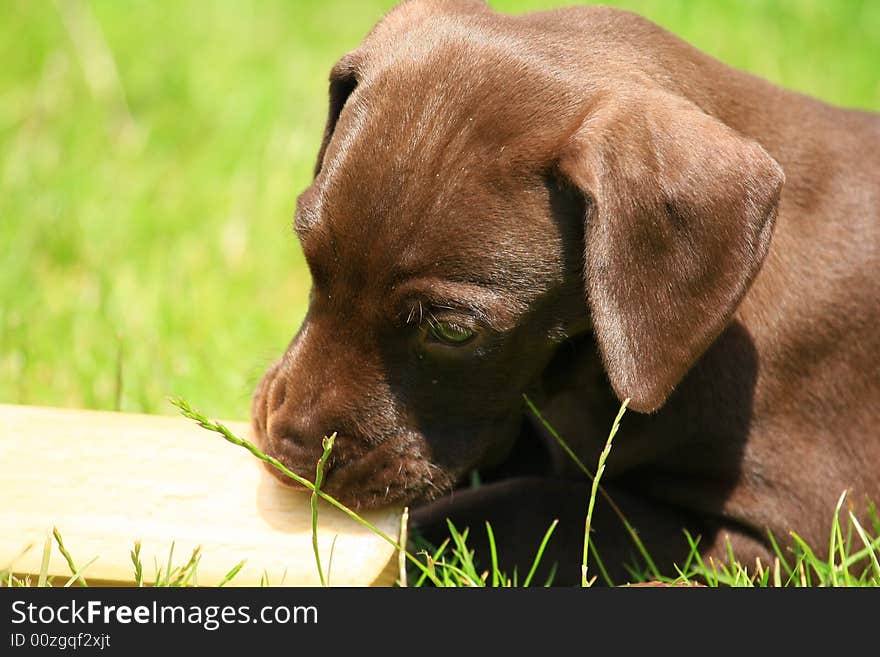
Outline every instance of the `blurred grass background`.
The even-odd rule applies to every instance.
[[[252,389],[265,367],[282,352],[304,316],[310,280],[290,225],[296,195],[308,184],[325,116],[327,75],[332,62],[356,44],[394,0],[234,0],[78,1],[2,0],[0,10],[0,402],[173,413],[167,397],[181,395],[215,416],[246,417]],[[752,0],[626,0],[605,3],[637,11],[728,63],[837,104],[880,110],[880,3],[875,0],[792,0],[775,2]],[[495,10],[518,12],[574,3],[563,0],[492,0]]]

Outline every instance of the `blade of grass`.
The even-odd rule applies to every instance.
[[[813,571],[814,571],[821,581],[824,579],[820,564],[824,565],[822,561],[818,559],[811,547],[793,530],[790,534],[801,552],[802,558],[800,561],[801,571],[800,575],[802,582],[808,582],[808,575],[803,568],[805,560]],[[804,583],[804,587],[809,584]]]
[[[540,563],[547,545],[559,521],[556,518],[551,524],[545,534],[540,544],[530,569],[523,583],[523,587],[528,587]]]
[[[690,549],[687,557],[681,571],[686,572],[690,572],[691,564],[695,558],[699,560],[699,553],[698,548],[700,537],[699,537],[693,541],[689,541],[689,545],[693,546]],[[688,539],[690,539],[689,533],[685,529],[684,533]]]
[[[624,526],[650,571],[652,577],[661,580],[662,576],[634,527],[629,522],[625,515],[604,487],[600,485],[598,489],[609,506]],[[594,480],[594,475],[585,465],[565,441],[545,418],[527,396],[522,395],[529,409],[565,452],[574,462],[577,466],[590,480]]]
[[[53,535],[58,546],[59,550],[65,559],[72,573],[75,574],[78,572],[73,560],[70,554],[65,547],[59,530],[55,527],[53,530]],[[83,578],[79,578],[80,586],[85,587],[89,587]]]
[[[705,577],[708,572],[699,549],[699,545],[700,537],[694,538],[686,529],[684,533],[690,549],[689,560],[690,562],[692,560],[696,562],[696,567],[692,570],[693,574]]]
[[[332,571],[333,559],[335,552],[335,546],[338,538],[338,534],[335,534],[331,542],[330,552],[328,560],[327,573],[327,587],[330,587],[331,583],[331,575]],[[282,584],[286,576],[286,569],[282,577]]]
[[[166,569],[163,575],[157,576],[156,587],[160,586],[165,587],[169,586],[172,568],[172,562],[175,545],[175,541],[172,541],[168,557]]]
[[[408,529],[409,507],[404,507],[401,517],[399,542],[401,546],[406,546],[408,542]],[[406,557],[404,551],[398,551],[398,584],[402,587],[407,587]]]
[[[585,525],[583,552],[581,571],[581,587],[588,587],[588,563],[591,532],[592,516],[601,476],[604,472],[606,462],[612,446],[613,439],[619,429],[620,421],[629,402],[629,398],[623,401],[610,431],[604,448],[600,454],[596,474],[593,478]]]
[[[457,580],[450,578],[449,582],[457,582],[459,584],[469,587],[480,587],[484,585],[479,578],[475,578],[463,568],[448,562],[437,562],[437,565],[441,567],[448,572],[457,576]],[[450,586],[450,584],[448,583],[444,586]]]
[[[842,560],[846,560],[843,551],[843,543],[842,534],[840,527],[839,515],[848,491],[844,491],[840,496],[835,507],[832,523],[828,557],[828,567],[832,586],[839,586],[839,581],[837,575],[837,568],[834,563],[836,548],[839,548]]]
[[[325,466],[336,438],[337,433],[333,433],[330,437],[323,437],[322,442],[323,452],[316,466],[316,475],[310,498],[311,513],[312,521],[312,542],[316,565],[318,572],[321,586],[325,587],[326,583],[321,564],[318,540],[318,497],[323,480]]]
[[[872,565],[876,580],[878,585],[880,585],[880,561],[878,561],[878,557],[876,549],[872,549],[872,541],[870,541],[865,531],[852,511],[850,511],[849,514],[850,520],[857,534],[865,545]]]
[[[490,523],[486,520],[485,525],[490,551],[490,558],[492,581],[492,587],[498,587],[501,580],[502,579],[499,572],[498,557],[497,547],[493,530]]]
[[[3,571],[2,576],[3,586],[8,588],[15,587],[21,587],[30,586],[30,581],[26,578],[22,580],[14,576],[14,574],[10,571]]]
[[[543,586],[546,588],[551,587],[558,569],[558,563],[554,562],[551,567],[547,578]]]
[[[458,559],[461,564],[460,572],[466,575],[471,581],[471,585],[480,586],[483,584],[473,561],[473,551],[467,549],[467,538],[470,530],[467,527],[463,532],[459,532],[451,520],[447,518],[447,524],[453,543],[453,553]]]
[[[82,574],[87,570],[88,567],[98,560],[98,557],[96,556],[79,569],[67,580],[63,586],[65,588],[69,588],[74,582],[78,580],[82,582],[86,582]]]
[[[202,414],[195,410],[185,401],[181,399],[174,399],[170,402],[179,409],[182,415],[197,422],[202,428],[220,434],[229,442],[247,450],[258,459],[270,465],[309,490],[314,491],[314,485],[306,479],[296,474],[275,458],[265,454],[251,442],[236,436],[222,423],[210,421]],[[321,491],[317,491],[317,495],[384,540],[397,550],[405,549],[399,543],[377,527],[331,496]],[[441,582],[434,574],[412,554],[406,552],[407,558],[419,569],[426,573],[428,577],[435,585],[440,586]]]
[[[590,550],[602,578],[606,585],[610,587],[614,586],[613,580],[612,580],[598,551],[594,542],[592,542],[592,537],[590,537],[591,545]]]
[[[867,503],[868,511],[868,515],[871,521],[873,528],[874,534],[880,536],[880,512],[878,512],[877,506],[873,500],[868,500]]]
[[[19,585],[24,585],[22,580],[14,576],[13,565],[33,548],[34,544],[31,543],[27,545],[20,551],[18,555],[9,562],[8,565],[0,569],[0,579],[6,581],[8,586]],[[51,540],[47,532],[47,540]],[[48,572],[48,563],[46,567]],[[16,582],[19,584],[12,584]]]
[[[766,582],[769,581],[769,568],[765,569],[761,561],[760,557],[756,557],[756,563],[755,567],[756,575],[755,581],[758,582],[759,587],[766,588]]]
[[[138,588],[143,586],[143,572],[142,563],[140,559],[141,542],[139,540],[135,542],[133,550],[129,553],[131,554],[131,559],[135,569],[135,584]]]
[[[415,587],[421,587],[428,576],[427,570],[433,572],[435,563],[438,562],[449,545],[450,539],[446,538],[435,550],[433,554],[428,553],[425,549],[419,554],[425,554],[426,558],[426,570],[422,572],[415,584]]]
[[[51,555],[52,543],[52,535],[47,534],[44,544],[37,586],[40,587],[46,587],[48,579],[48,569]]]
[[[191,577],[200,559],[201,546],[197,546],[193,551],[189,560],[176,574],[175,579],[168,585],[175,587],[186,586]]]
[[[768,538],[776,556],[785,570],[789,581],[794,577],[794,569],[789,566],[782,549],[781,549],[772,532],[768,530]]]
[[[220,581],[217,585],[219,588],[224,586],[235,577],[245,564],[247,560],[242,560],[231,569]]]
[[[197,587],[198,585],[197,575],[198,567],[201,558],[200,554],[192,564],[185,570],[185,574],[179,582],[179,586],[183,587],[187,587],[191,585]]]

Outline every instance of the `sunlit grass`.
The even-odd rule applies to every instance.
[[[280,355],[305,314],[310,280],[290,224],[296,195],[308,184],[325,118],[327,75],[334,60],[354,47],[394,0],[179,2],[170,0],[142,3],[78,0],[58,2],[0,2],[0,237],[0,401],[164,413],[169,393],[192,399],[236,417],[246,416],[252,388],[267,364]],[[627,0],[606,3],[635,9],[727,62],[835,103],[879,109],[880,2],[801,0],[786,2]],[[496,10],[524,11],[568,4],[565,0],[493,0]]]

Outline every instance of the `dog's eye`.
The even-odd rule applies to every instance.
[[[450,321],[437,321],[430,324],[430,334],[436,341],[456,346],[465,344],[475,337],[476,331],[470,329]]]

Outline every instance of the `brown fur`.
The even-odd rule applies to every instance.
[[[662,565],[681,560],[686,548],[681,529],[700,535],[704,553],[720,557],[728,539],[744,561],[770,558],[766,530],[784,542],[793,527],[816,547],[826,543],[834,503],[845,488],[858,509],[869,495],[880,503],[880,119],[874,114],[838,109],[727,67],[637,15],[604,8],[574,8],[520,16],[498,15],[476,0],[412,0],[396,8],[331,73],[330,112],[313,184],[299,198],[295,226],[314,276],[309,315],[283,358],[265,375],[254,397],[253,424],[262,447],[307,477],[313,473],[323,435],[339,432],[325,489],[358,509],[393,503],[417,504],[416,524],[433,537],[447,515],[480,535],[484,519],[492,522],[507,567],[531,559],[540,536],[554,517],[562,521],[549,558],[561,560],[560,582],[577,578],[589,482],[524,411],[521,395],[528,394],[589,467],[594,465],[621,399],[632,398],[604,477],[607,488]],[[630,540],[601,499],[594,525],[598,549],[615,575],[634,550]],[[446,319],[480,331],[466,346],[447,346],[430,339],[429,323]],[[475,467],[488,481],[478,489],[453,489]]]

